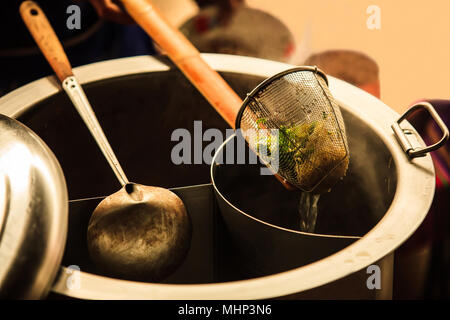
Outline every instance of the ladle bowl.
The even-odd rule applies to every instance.
[[[185,208],[179,197],[167,189],[130,183],[126,185],[117,192],[102,200],[95,210],[89,222],[87,237],[90,255],[98,267],[102,269],[108,275],[120,278],[125,276],[127,279],[154,282],[163,279],[175,271],[185,257],[190,245],[191,233],[191,224]]]

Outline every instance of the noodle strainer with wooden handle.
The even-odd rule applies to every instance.
[[[230,126],[241,129],[249,145],[274,172],[276,177],[287,189],[299,189],[310,192],[321,193],[326,191],[340,178],[346,173],[349,156],[343,120],[338,106],[328,89],[326,75],[316,68],[303,67],[299,69],[289,70],[268,79],[258,86],[247,98],[244,103],[216,71],[211,68],[202,58],[199,52],[180,31],[173,27],[149,0],[120,0],[124,7],[133,19],[148,33]],[[278,138],[264,130],[252,134],[249,132],[259,129],[276,129],[269,132],[278,132]],[[279,168],[270,165],[271,160],[278,155],[279,161]],[[259,152],[263,149],[276,150],[269,155]]]

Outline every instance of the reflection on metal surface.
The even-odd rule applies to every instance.
[[[1,170],[1,166],[0,169],[0,243],[1,241],[9,209],[10,187],[8,178]]]

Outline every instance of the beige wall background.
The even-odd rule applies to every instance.
[[[410,104],[420,98],[450,98],[450,84],[448,78],[450,74],[450,0],[371,0],[316,0],[312,1],[294,0],[248,0],[249,5],[269,12],[279,18],[291,29],[300,47],[309,53],[330,49],[353,49],[362,51],[376,60],[380,67],[381,99],[397,111],[402,111]],[[370,5],[376,5],[380,8],[381,18],[381,30],[368,30],[366,23],[369,16],[366,11]]]
[[[416,100],[422,98],[450,98],[450,86],[447,80],[450,74],[450,0],[307,0],[247,0],[248,5],[269,12],[284,22],[292,31],[301,50],[298,61],[302,60],[312,53],[330,49],[350,49],[362,51],[377,61],[380,68],[381,98],[385,103],[400,112]],[[177,25],[198,10],[191,0],[159,0],[161,6],[176,8],[171,13]],[[370,5],[376,5],[380,8],[381,18],[381,30],[369,30],[366,25],[369,14],[365,12]],[[169,6],[169,3],[178,4],[175,6]]]

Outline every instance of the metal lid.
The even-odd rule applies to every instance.
[[[51,151],[36,134],[16,120],[0,115],[0,298],[6,298],[37,299],[45,296],[49,290],[60,266],[65,245],[68,222],[67,188],[62,170],[56,158]]]

